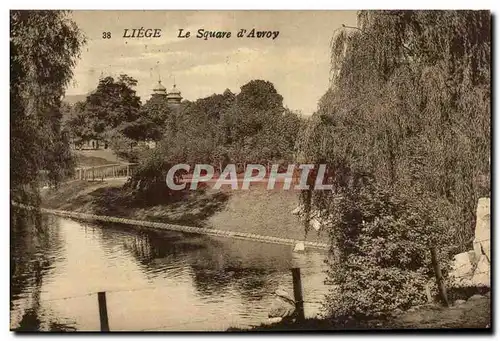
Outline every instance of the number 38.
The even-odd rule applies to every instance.
[[[103,32],[102,34],[102,38],[105,39],[110,39],[111,37],[111,32]]]

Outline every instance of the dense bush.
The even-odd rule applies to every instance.
[[[143,201],[144,203],[151,204],[155,204],[167,201],[172,196],[177,192],[170,189],[166,184],[166,176],[168,171],[174,164],[168,162],[164,157],[160,150],[151,150],[144,153],[139,164],[134,174],[124,187],[133,191],[129,194],[134,195],[134,199]],[[182,175],[183,171],[179,170],[176,174],[174,181],[178,182]]]
[[[138,144],[138,142],[129,138],[118,132],[115,131],[108,134],[110,143],[109,142],[109,146],[117,156],[132,163],[136,163],[140,161],[144,155],[146,155],[149,148],[142,144]]]
[[[425,205],[416,206],[407,200],[407,194],[399,194],[379,187],[372,178],[361,176],[352,181],[332,199],[332,225],[330,231],[332,241],[331,250],[329,283],[334,285],[335,293],[330,296],[327,303],[330,314],[336,317],[355,315],[359,317],[379,312],[389,312],[396,308],[401,309],[426,302],[425,287],[432,278],[433,274],[430,258],[430,245],[446,245],[446,235],[438,235],[439,225],[430,223],[435,212],[428,211]],[[441,257],[447,257],[448,248],[439,248]]]

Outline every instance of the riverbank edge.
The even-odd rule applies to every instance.
[[[188,191],[182,194],[181,198],[161,203],[146,204],[135,199],[131,190],[124,187],[126,179],[111,180],[90,182],[86,181],[76,181],[64,184],[57,188],[43,189],[41,207],[45,209],[60,210],[78,213],[91,214],[159,223],[225,231],[229,233],[254,235],[285,240],[291,245],[291,241],[313,245],[320,244],[322,249],[327,249],[328,239],[316,233],[310,233],[306,234],[297,217],[291,213],[296,206],[296,202],[288,202],[290,194],[262,192],[198,191]],[[255,207],[257,201],[262,201],[262,207]]]
[[[256,241],[265,243],[285,245],[293,246],[302,241],[298,240],[278,238],[276,237],[222,230],[210,229],[198,227],[170,224],[129,219],[118,217],[105,216],[92,214],[88,214],[77,212],[40,208],[40,212],[67,218],[70,218],[87,221],[98,221],[108,223],[115,223],[157,229],[161,229],[181,232],[201,234],[214,236]],[[328,250],[328,244],[311,242],[305,241],[304,245],[310,248]],[[38,208],[13,202],[12,205],[27,210],[33,210]]]
[[[413,330],[432,332],[447,332],[455,330],[460,332],[469,331],[476,333],[493,334],[491,318],[491,302],[490,291],[484,295],[474,294],[466,300],[459,300],[449,308],[436,304],[429,304],[413,307],[405,311],[397,311],[379,318],[374,317],[363,321],[320,318],[309,318],[300,323],[288,324],[281,323],[269,324],[264,324],[247,329],[235,328],[229,328],[227,332],[346,332],[385,332],[390,331],[409,332]]]

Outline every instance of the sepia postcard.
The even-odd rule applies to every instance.
[[[16,332],[170,332],[183,331],[210,332],[455,330],[491,333],[490,175],[491,171],[491,13],[487,10],[324,10],[320,11],[10,10],[10,330]]]

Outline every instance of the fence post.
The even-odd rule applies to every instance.
[[[95,170],[93,166],[92,168],[92,181],[96,180],[95,179]]]
[[[305,320],[304,307],[302,292],[302,290],[300,268],[292,268],[293,287],[295,304],[296,307],[297,319],[298,322],[301,322]]]
[[[101,330],[102,332],[106,332],[110,331],[109,326],[107,310],[106,299],[106,293],[104,292],[98,292],[98,303],[99,307],[100,323]]]
[[[127,171],[126,176],[129,177],[129,169],[130,167],[127,163]]]
[[[432,245],[431,250],[431,260],[434,270],[436,278],[438,289],[441,299],[447,308],[449,306],[444,279],[443,279],[439,263],[437,258],[437,254],[436,247]]]
[[[432,303],[433,301],[432,295],[431,292],[430,283],[427,283],[425,286],[425,291],[427,298],[428,303]]]

